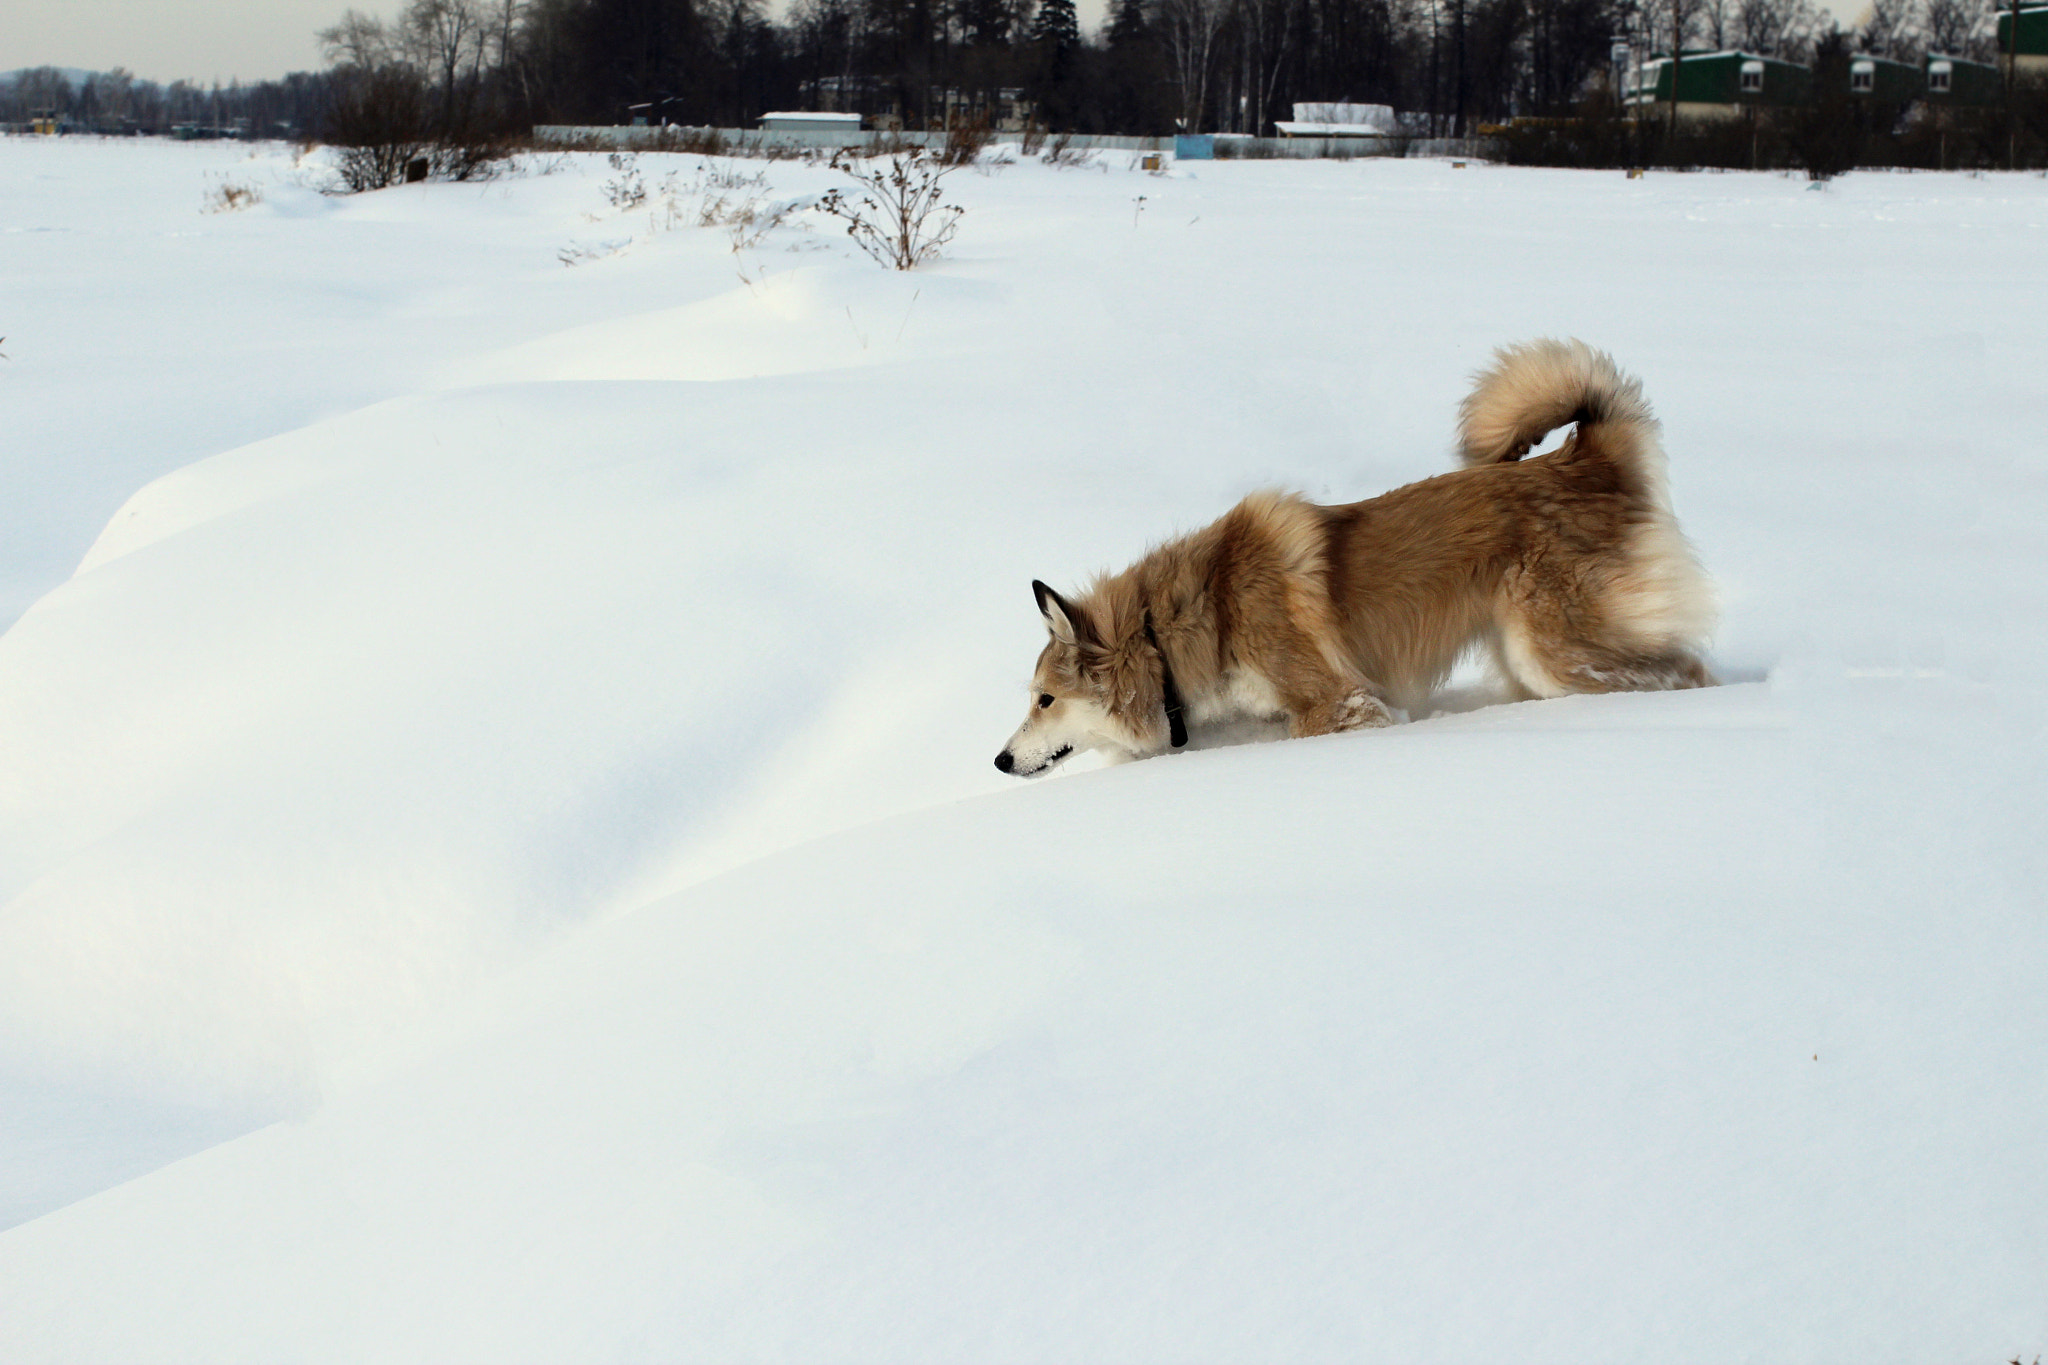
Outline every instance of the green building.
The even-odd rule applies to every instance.
[[[1639,67],[1625,102],[1646,114],[1657,106],[1670,107],[1676,80],[1677,114],[1686,119],[1731,118],[1750,110],[1800,105],[1810,97],[1813,73],[1804,66],[1735,50],[1695,54],[1687,53],[1675,65],[1668,56],[1653,56]]]
[[[1851,95],[1860,99],[1903,105],[1920,97],[1926,89],[1926,73],[1921,67],[1864,53],[1852,55],[1849,63],[1848,82]]]
[[[1995,43],[2000,59],[2015,58],[2019,72],[2048,70],[2048,5],[2021,6],[2016,15],[2011,8],[2002,7],[1998,10]],[[2016,18],[2018,31],[2016,47],[2012,36]]]
[[[2003,79],[1999,67],[1958,57],[1929,54],[1925,59],[1925,99],[1931,105],[1942,107],[1990,106],[1999,103],[2003,95]]]

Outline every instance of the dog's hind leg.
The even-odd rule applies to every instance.
[[[1510,702],[1528,701],[1550,694],[1533,689],[1524,681],[1504,631],[1495,629],[1488,632],[1481,642],[1484,658],[1491,663],[1496,682],[1503,700]]]
[[[1514,681],[1538,696],[1627,691],[1673,690],[1715,686],[1715,679],[1688,645],[1704,616],[1705,589],[1681,557],[1638,554],[1615,567],[1560,557],[1528,563],[1509,575],[1495,613],[1497,657]]]
[[[1593,645],[1567,645],[1554,652],[1550,666],[1553,675],[1563,680],[1573,692],[1591,693],[1688,689],[1714,686],[1716,682],[1698,658],[1687,651],[1675,650],[1653,654],[1640,654]]]
[[[1538,696],[1629,691],[1674,690],[1714,686],[1716,681],[1696,655],[1682,648],[1642,649],[1597,641],[1564,631],[1548,631],[1522,620],[1503,630],[1502,664],[1516,683]]]

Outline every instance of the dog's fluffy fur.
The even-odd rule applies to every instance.
[[[1469,647],[1488,650],[1515,697],[1711,686],[1713,681],[1695,652],[1712,623],[1711,591],[1670,511],[1658,425],[1635,379],[1623,376],[1609,356],[1577,341],[1543,340],[1501,349],[1460,408],[1461,469],[1354,504],[1323,507],[1280,492],[1255,493],[1208,527],[1165,544],[1071,599],[1033,584],[1051,639],[1037,661],[1027,719],[995,760],[1002,771],[1036,776],[1073,753],[1100,748],[1119,758],[1151,757],[1172,747],[1177,719],[1196,729],[1248,718],[1282,721],[1294,737],[1383,725],[1426,699]],[[1548,432],[1569,422],[1577,427],[1554,452],[1523,459]]]

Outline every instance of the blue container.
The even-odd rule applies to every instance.
[[[1174,152],[1177,160],[1207,160],[1214,159],[1214,139],[1212,135],[1197,135],[1177,134],[1175,138]]]

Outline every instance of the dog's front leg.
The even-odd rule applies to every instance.
[[[1383,701],[1363,685],[1332,692],[1301,705],[1288,707],[1290,735],[1296,738],[1354,730],[1389,726],[1395,723],[1395,717]]]

